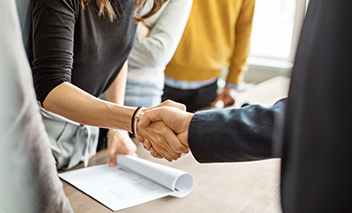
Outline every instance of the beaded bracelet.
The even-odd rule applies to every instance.
[[[137,113],[142,107],[138,106],[140,107],[137,107],[132,116],[131,123],[131,131],[133,135],[136,135],[135,130],[134,124],[135,122],[135,116]]]
[[[133,131],[135,136],[137,136],[137,123],[139,114],[142,112],[145,107],[141,107],[139,111],[136,113],[134,121],[134,131]]]

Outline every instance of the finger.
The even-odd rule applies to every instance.
[[[161,106],[159,107],[154,107],[144,112],[143,116],[142,116],[140,121],[137,124],[137,132],[139,128],[150,126],[149,125],[154,122],[162,121],[163,115],[165,112],[173,108],[165,106]]]
[[[112,141],[111,143],[112,139],[111,141],[111,137],[109,134],[107,137],[107,146],[108,150],[111,149]]]
[[[151,147],[147,147],[144,143],[143,145],[144,149],[148,150],[149,152]]]
[[[109,152],[109,157],[110,155],[109,162],[109,166],[111,167],[115,165],[116,163],[116,153],[113,153]]]
[[[132,152],[132,151],[125,154],[130,155],[135,157],[138,157],[138,154],[136,152]]]
[[[151,148],[152,148],[161,156],[166,159],[170,161],[171,160],[177,160],[181,155],[181,154],[173,152],[169,152],[169,150],[167,150],[160,146],[156,143],[154,143]]]
[[[181,157],[181,154],[176,152],[165,149],[164,147],[159,145],[158,142],[151,142],[151,140],[145,140],[150,143],[150,146],[148,147],[151,151],[152,147],[154,151],[155,151],[161,156],[166,159],[170,161],[171,160],[176,160]]]
[[[141,143],[143,143],[143,141],[145,141],[144,137],[141,135],[137,135],[135,136],[137,141]]]
[[[152,146],[149,140],[147,138],[144,142],[144,147],[148,150],[149,150],[153,147]]]
[[[166,106],[173,107],[179,109],[183,111],[186,111],[186,106],[184,104],[180,103],[170,100],[167,100],[157,106],[153,107],[154,108],[162,106]]]
[[[221,99],[220,95],[217,95],[216,99],[211,103],[211,105],[213,108],[220,99]]]
[[[153,157],[158,158],[162,158],[162,156],[157,153],[153,148],[151,148],[150,153]]]
[[[108,142],[107,146],[108,148],[109,162],[109,166],[114,166],[116,163],[116,155],[114,151],[113,152],[112,144],[112,140],[110,136],[108,136]]]
[[[216,102],[214,106],[216,109],[220,109],[224,108],[225,104],[223,100],[220,100]]]
[[[236,89],[228,87],[225,87],[224,92],[223,91],[224,96],[223,100],[226,106],[229,105],[234,104],[237,94],[237,93]]]
[[[230,96],[226,96],[223,100],[225,106],[227,106],[233,104],[235,100]]]
[[[145,114],[149,114],[152,110],[148,110],[150,111],[145,112],[143,116],[139,122],[137,122],[137,132],[138,130],[138,129],[149,126],[153,121],[152,121],[150,117]],[[159,115],[149,115],[151,116],[158,121],[162,120],[161,119],[161,118],[156,117]]]
[[[163,158],[169,161],[170,163],[173,159],[164,153],[160,153],[158,152],[153,148],[151,148],[150,153],[153,157],[158,158]]]

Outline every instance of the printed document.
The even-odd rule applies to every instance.
[[[181,198],[189,194],[193,188],[193,179],[191,175],[186,172],[139,158],[127,155],[118,155],[117,159],[118,164],[111,168],[106,164],[79,169],[58,174],[61,178],[66,181],[112,210],[115,211],[140,204],[170,195]]]

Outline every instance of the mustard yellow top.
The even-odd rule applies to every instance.
[[[226,81],[233,84],[238,85],[243,79],[243,72],[249,52],[250,44],[250,39],[255,0],[194,0],[193,3],[190,16],[182,38],[176,51],[172,59],[166,68],[165,75],[178,80],[191,81],[201,81],[206,80],[220,76],[222,68],[228,66],[229,70]]]

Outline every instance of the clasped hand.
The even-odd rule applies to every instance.
[[[137,134],[136,139],[143,144],[145,149],[149,150],[154,157],[160,158],[164,158],[169,161],[176,160],[189,151],[188,140],[188,130],[190,122],[194,114],[186,112],[186,108],[184,105],[168,100],[157,106],[146,110],[138,117],[137,130]]]

